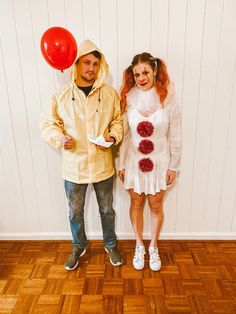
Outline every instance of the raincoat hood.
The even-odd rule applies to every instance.
[[[72,67],[71,74],[71,79],[74,83],[77,77],[77,71],[76,64],[75,64],[79,58],[96,50],[97,51],[101,54],[101,58],[98,72],[97,77],[93,85],[96,88],[100,87],[104,83],[107,78],[109,69],[109,67],[102,52],[96,46],[93,42],[87,39],[88,40],[85,40],[79,45],[76,59]]]

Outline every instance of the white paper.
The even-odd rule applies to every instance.
[[[103,136],[104,135],[97,136],[99,137],[93,137],[95,136],[88,135],[88,137],[89,141],[97,145],[102,146],[107,148],[111,146],[114,143],[110,142],[106,142]]]

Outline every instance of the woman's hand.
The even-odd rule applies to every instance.
[[[168,169],[167,172],[166,177],[166,181],[167,185],[171,185],[174,181],[176,177],[177,173],[176,171]]]
[[[118,172],[118,175],[122,183],[124,183],[125,173],[125,169],[121,170]]]

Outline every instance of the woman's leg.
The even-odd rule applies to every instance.
[[[163,208],[163,199],[165,191],[161,190],[160,192],[155,194],[156,195],[148,195],[148,200],[150,209],[151,231],[151,241],[149,247],[149,266],[151,270],[155,271],[159,271],[161,267],[161,262],[157,246],[157,241],[162,225],[164,217]]]
[[[154,195],[149,194],[148,197],[148,201],[150,209],[150,213],[151,233],[151,238],[150,247],[157,247],[157,241],[162,225],[164,217],[163,206],[163,199],[165,191],[163,190],[162,190]]]
[[[144,260],[145,250],[142,238],[143,228],[143,210],[144,208],[145,196],[143,192],[141,195],[134,192],[132,188],[129,191],[131,199],[130,214],[130,216],[134,232],[135,232],[136,241],[136,245],[133,260],[133,265],[135,269],[140,270],[144,268]]]
[[[136,242],[138,246],[143,246],[142,236],[143,230],[143,212],[145,199],[145,195],[143,192],[141,195],[137,193],[135,193],[133,189],[130,189],[129,192],[131,198],[130,213],[130,217],[136,239]]]

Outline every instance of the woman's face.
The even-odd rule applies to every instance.
[[[136,85],[137,85],[137,87],[143,90],[147,90],[153,87],[154,86],[156,71],[157,70],[153,71],[152,67],[147,63],[140,63],[133,67],[133,73]]]

